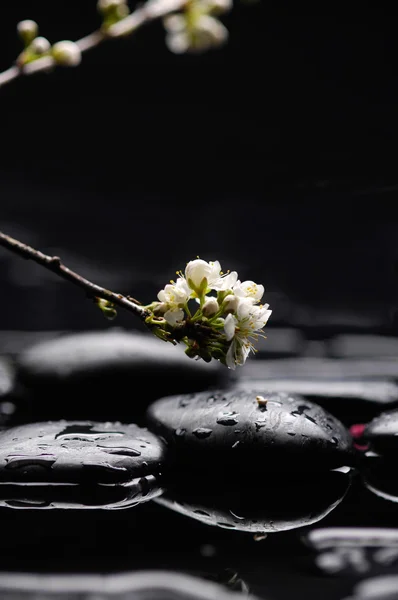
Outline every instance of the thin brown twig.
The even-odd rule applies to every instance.
[[[142,321],[150,314],[144,307],[140,306],[127,297],[104,288],[90,281],[73,271],[63,264],[59,257],[47,255],[1,232],[0,233],[0,246],[1,246],[19,255],[26,259],[30,259],[81,288],[86,292],[89,297],[96,298],[101,298],[109,301],[118,306],[122,307],[138,316]]]
[[[76,42],[81,52],[85,52],[97,46],[108,39],[123,37],[129,35],[145,24],[183,8],[189,0],[148,0],[148,2],[134,11],[130,14],[104,31],[98,30],[82,38]],[[48,54],[21,67],[15,65],[0,74],[0,87],[16,79],[21,76],[50,70],[57,65],[55,59]]]

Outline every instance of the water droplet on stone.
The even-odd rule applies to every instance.
[[[186,433],[186,429],[184,428],[179,428],[175,430],[175,435],[178,437],[183,437]]]
[[[212,433],[212,430],[207,428],[198,428],[192,431],[193,435],[200,439],[208,438]]]
[[[224,426],[229,426],[236,425],[238,422],[238,417],[237,419],[238,414],[234,411],[230,412],[228,412],[220,413],[217,419],[217,423]]]

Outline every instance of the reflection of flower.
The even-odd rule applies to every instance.
[[[199,258],[186,264],[185,272],[179,271],[177,280],[168,284],[158,294],[158,300],[147,307],[151,312],[147,322],[155,327],[154,333],[165,340],[185,342],[187,348],[186,353],[191,357],[200,357],[207,361],[215,358],[232,369],[239,365],[243,365],[250,352],[255,350],[253,341],[257,341],[271,314],[268,304],[263,305],[259,304],[264,292],[264,287],[250,280],[241,282],[236,272],[228,272],[224,274],[218,261],[207,262]],[[196,310],[192,314],[189,304],[191,300],[196,300]]]

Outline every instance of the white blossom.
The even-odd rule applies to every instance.
[[[158,298],[162,304],[162,312],[167,306],[167,309],[164,313],[164,317],[171,325],[175,326],[179,322],[183,321],[185,314],[182,307],[185,305],[189,298],[191,292],[185,279],[180,277],[177,280],[175,284],[167,284],[164,289],[158,293]]]
[[[187,263],[185,270],[185,276],[189,286],[191,283],[197,290],[201,286],[203,279],[206,278],[208,287],[213,289],[213,284],[221,278],[221,266],[218,261],[212,262],[214,261],[207,262],[201,259],[197,259]]]
[[[166,39],[166,44],[171,51],[178,54],[189,51],[199,53],[220,46],[226,42],[228,38],[228,31],[222,23],[217,19],[207,14],[202,14],[195,18],[194,22],[182,15],[173,15],[164,19],[164,24],[167,32]]]
[[[226,363],[229,368],[234,369],[236,365],[243,365],[245,362],[250,352],[255,350],[254,346],[250,338],[256,339],[267,322],[272,312],[269,308],[269,305],[259,306],[253,304],[252,300],[252,296],[240,299],[237,310],[235,314],[230,314],[226,317],[224,325],[224,333],[227,341],[232,341],[226,355]]]
[[[264,294],[264,286],[256,284],[254,281],[248,280],[243,282],[237,281],[233,287],[234,294],[240,298],[250,298],[254,302],[259,302]]]

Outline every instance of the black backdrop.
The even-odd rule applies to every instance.
[[[86,54],[79,69],[60,69],[50,75],[37,75],[20,80],[1,90],[2,118],[0,176],[1,226],[46,250],[54,250],[100,282],[151,300],[155,291],[193,256],[222,260],[224,268],[240,269],[243,275],[264,282],[274,311],[271,326],[281,322],[310,327],[330,322],[330,310],[337,328],[364,327],[391,333],[396,332],[396,302],[397,218],[396,142],[398,138],[396,58],[397,44],[393,20],[380,14],[351,18],[346,15],[297,14],[288,3],[279,6],[258,2],[237,2],[234,11],[223,19],[231,32],[227,47],[199,56],[174,56],[165,48],[162,24],[151,24],[130,39],[111,42]],[[1,299],[2,328],[53,328],[100,327],[104,324],[87,308],[76,307],[77,295],[64,287],[65,309],[53,279],[16,262],[0,254],[8,276]],[[0,67],[7,68],[20,49],[14,28],[20,18],[34,18],[50,41],[84,36],[99,24],[94,2],[10,2],[1,14]],[[31,295],[29,312],[22,311],[18,285],[26,285]],[[40,290],[42,277],[51,287]]]

